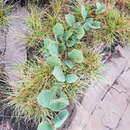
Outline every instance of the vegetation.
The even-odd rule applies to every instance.
[[[116,44],[119,42],[124,44],[129,42],[130,29],[129,14],[120,12],[116,7],[111,5],[111,2],[105,4],[101,2],[97,2],[91,5],[86,4],[83,0],[75,0],[71,1],[67,0],[52,0],[48,6],[43,8],[38,7],[33,5],[29,5],[28,7],[30,14],[27,23],[30,33],[25,39],[27,43],[28,48],[35,50],[31,54],[32,57],[28,59],[30,60],[21,68],[19,68],[24,70],[24,75],[21,81],[17,83],[17,89],[10,94],[9,99],[10,100],[9,104],[14,107],[15,113],[18,117],[24,116],[28,120],[32,119],[38,124],[38,130],[55,130],[61,127],[70,114],[67,108],[70,104],[70,102],[74,102],[83,92],[82,92],[88,85],[89,81],[92,77],[96,75],[97,69],[101,66],[102,62],[102,57],[98,48],[101,46],[101,43],[108,45],[108,46]],[[85,81],[85,85],[81,84]]]
[[[10,7],[5,7],[4,5],[4,1],[2,0],[0,0],[0,25],[2,25],[6,23],[7,23],[7,15],[9,11]]]
[[[107,10],[106,14],[102,17],[104,17],[103,19],[105,23],[103,27],[104,31],[101,34],[100,32],[101,36],[103,33],[104,32],[105,37],[104,38],[105,42],[110,44],[115,43],[113,42],[117,40],[118,42],[119,40],[123,43],[128,43],[130,39],[128,39],[128,38],[130,34],[130,29],[129,31],[130,25],[130,20],[128,16],[123,13],[122,13],[117,9],[113,7],[110,5]]]
[[[22,115],[26,115],[27,120],[28,119],[32,119],[32,118],[37,122],[41,122],[39,121],[45,117],[43,116],[47,116],[51,117],[52,116],[50,111],[49,110],[45,108],[45,109],[39,106],[36,100],[36,98],[41,90],[45,90],[50,88],[51,84],[52,84],[53,78],[51,75],[51,68],[47,65],[40,65],[38,66],[34,64],[33,65],[29,65],[24,68],[26,72],[26,70],[28,70],[25,76],[24,78],[23,76],[23,81],[20,82],[17,88],[17,91],[11,95],[10,100],[10,105],[15,106],[15,115],[18,114],[20,118]]]
[[[18,85],[20,85],[15,93],[12,94],[10,98],[11,102],[9,103],[15,107],[15,111],[23,115],[27,115],[27,117],[32,118],[37,122],[43,120],[43,123],[38,126],[38,130],[45,129],[50,129],[48,128],[55,129],[61,127],[65,120],[69,115],[68,111],[64,110],[68,106],[70,101],[76,98],[76,94],[80,93],[82,89],[80,85],[80,77],[83,72],[87,75],[87,73],[90,73],[96,69],[96,65],[98,66],[100,58],[96,58],[94,53],[89,54],[93,59],[87,58],[89,52],[83,52],[83,49],[87,48],[83,39],[85,35],[88,30],[92,29],[96,30],[101,28],[101,23],[88,15],[85,6],[82,4],[80,4],[80,8],[82,20],[78,20],[72,13],[66,14],[64,17],[65,21],[63,23],[61,19],[57,21],[56,19],[57,15],[56,10],[51,18],[53,18],[54,22],[49,24],[50,30],[46,33],[41,31],[43,24],[41,21],[41,16],[38,11],[33,11],[31,7],[31,18],[29,22],[30,27],[32,30],[31,32],[37,37],[41,38],[40,44],[42,44],[42,47],[39,52],[38,60],[39,62],[39,55],[44,62],[36,63],[32,63],[33,67],[29,65],[25,70],[27,69],[25,79],[23,77],[23,82]],[[86,66],[87,62],[91,62],[89,66]],[[59,114],[64,120],[59,119]],[[36,46],[35,42],[30,42],[35,46]],[[98,8],[96,8],[102,12],[98,12],[100,13],[104,12]],[[81,67],[81,69],[78,69],[79,64]],[[63,117],[62,115],[62,111],[64,112]],[[42,34],[43,32],[44,36],[38,34]],[[86,69],[87,71],[82,71]],[[56,120],[58,120],[58,125]],[[59,113],[57,116],[57,112]]]

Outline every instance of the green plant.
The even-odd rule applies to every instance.
[[[56,85],[54,86],[53,86],[51,90],[45,90],[41,91],[38,97],[37,98],[39,104],[44,107],[48,108],[53,111],[57,111],[56,112],[61,110],[68,106],[69,104],[68,98],[67,97],[61,90],[61,86],[57,85]]]
[[[63,125],[64,121],[68,118],[69,114],[68,110],[64,110],[62,111],[57,115],[53,121],[53,123],[46,121],[45,121],[40,124],[39,123],[38,130],[55,130]]]
[[[4,1],[2,0],[0,0],[0,25],[6,24],[8,20],[7,19],[7,15],[10,9],[9,5],[8,7],[4,6]]]
[[[37,15],[37,11],[33,10],[32,11],[36,12],[37,19],[36,21],[34,16],[34,21],[31,19],[29,24],[32,29],[32,32],[34,32],[34,36],[41,38],[40,43],[40,51],[35,57],[37,58],[33,60],[37,63],[31,62],[31,65],[27,63],[24,68],[24,72],[25,76],[21,82],[17,86],[17,90],[10,95],[10,104],[14,106],[16,114],[18,113],[18,116],[26,116],[26,118],[33,119],[37,123],[41,122],[38,127],[38,130],[54,130],[62,126],[62,125],[69,115],[69,113],[66,109],[70,101],[74,100],[81,91],[83,87],[80,81],[82,80],[81,77],[85,73],[87,73],[96,69],[96,60],[99,61],[94,56],[88,55],[85,53],[83,48],[87,48],[87,42],[85,39],[86,34],[91,30],[95,30],[96,31],[102,27],[102,23],[97,20],[89,15],[88,11],[84,5],[85,4],[80,4],[80,13],[81,17],[79,20],[74,14],[76,13],[68,13],[63,17],[59,19],[59,10],[61,11],[61,6],[58,10],[59,6],[56,2],[56,11],[46,14],[47,17],[44,22],[42,15]],[[94,60],[90,61],[92,64],[86,67],[89,62],[89,56],[91,56]],[[40,28],[45,30],[39,35],[37,35]],[[38,41],[36,40],[32,46],[35,48]],[[45,25],[48,29],[46,33],[44,33],[46,29],[41,26]],[[43,33],[43,37],[39,36]],[[55,18],[52,20],[51,22],[51,18]],[[50,6],[50,11],[52,8]]]
[[[129,1],[128,8],[129,10],[130,8],[130,3]]]
[[[96,13],[99,14],[104,13],[106,9],[106,5],[103,3],[97,2],[96,4],[97,10],[96,8]]]
[[[127,33],[130,33],[129,30],[130,25],[129,18],[122,13],[122,15],[117,9],[111,8],[110,8],[105,18],[106,22],[106,25],[107,23],[105,30],[106,28],[106,33],[107,33],[109,38],[109,36],[112,37],[113,37],[113,39],[119,36],[124,39],[124,42],[127,38]]]
[[[32,5],[34,6],[30,5],[28,6],[30,13],[27,23],[28,27],[30,31],[30,34],[24,38],[28,44],[29,46],[34,47],[36,46],[43,41],[44,37],[49,35],[50,37],[51,33],[51,28],[57,23],[55,22],[61,21],[62,17],[61,18],[62,11],[64,7],[66,0],[54,0],[50,1],[50,6],[45,8],[46,9],[40,8],[40,9],[36,6]]]
[[[14,109],[14,114],[18,116],[18,117],[25,116],[26,116],[26,119],[32,119],[36,122],[40,122],[42,120],[47,116],[48,117],[53,118],[53,114],[49,109],[39,106],[37,102],[37,97],[40,91],[48,89],[50,89],[51,83],[52,85],[54,79],[51,74],[51,67],[50,67],[47,65],[40,64],[38,65],[34,63],[32,65],[32,62],[30,66],[30,64],[23,67],[25,72],[25,76],[23,78],[20,82],[18,82],[17,86],[17,90],[12,92],[9,97],[10,103],[9,103]]]
[[[29,17],[28,18],[27,24],[30,32],[30,35],[26,37],[25,38],[25,39],[27,42],[29,46],[33,46],[39,43],[44,37],[45,33],[45,29],[44,25],[42,21],[43,14],[41,10],[41,9],[38,8],[38,7],[30,5],[29,7],[30,13]]]
[[[103,23],[102,25],[102,29],[100,31],[94,32],[93,33],[93,41],[97,41],[104,42],[107,44],[112,44],[116,41],[117,41],[121,40],[119,41],[123,43],[127,43],[129,42],[130,30],[129,31],[130,25],[130,19],[128,15],[124,13],[122,13],[117,9],[111,5],[110,4],[107,8],[106,6],[107,9],[105,13],[103,15],[99,15],[98,18]]]
[[[94,74],[96,69],[98,69],[102,64],[102,58],[99,52],[98,46],[97,48],[89,48],[89,49],[84,47],[83,50],[84,58],[84,62],[82,66],[81,65],[81,69],[83,72],[87,72],[85,73],[90,76]]]
[[[67,24],[65,29],[62,23],[56,23],[52,30],[53,30],[55,40],[52,40],[48,38],[44,39],[44,53],[41,54],[45,54],[45,50],[46,51],[46,55],[44,55],[47,64],[53,67],[52,75],[55,77],[56,81],[56,85],[52,86],[50,90],[44,90],[40,92],[38,97],[37,98],[38,103],[45,108],[47,108],[53,111],[57,111],[58,112],[64,109],[69,105],[69,101],[66,95],[63,91],[63,88],[64,84],[70,84],[78,82],[79,78],[79,77],[73,69],[74,65],[75,67],[79,64],[83,64],[84,60],[84,57],[80,46],[82,46],[81,40],[84,36],[85,34],[85,30],[94,29],[99,29],[101,23],[97,21],[96,21],[92,18],[88,18],[87,16],[87,12],[84,6],[85,5],[81,5],[81,13],[83,21],[82,23],[76,21],[76,19],[74,15],[70,14],[65,15],[65,19]],[[40,123],[39,129],[43,128],[43,130],[48,127],[48,129],[55,129],[55,125],[53,125],[53,123],[44,122],[42,126]],[[79,45],[78,47],[76,46]]]

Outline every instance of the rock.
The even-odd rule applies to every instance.
[[[23,39],[25,35],[27,32],[26,24],[25,24],[28,13],[26,9],[24,8],[18,8],[12,12],[10,18],[9,22],[10,22],[7,35],[6,42],[6,49],[5,56],[6,66],[5,68],[8,75],[9,80],[9,84],[15,86],[16,81],[17,81],[21,78],[22,74],[23,73],[16,69],[19,64],[25,63],[27,58],[26,47],[25,43]]]
[[[113,58],[105,65],[105,69],[101,71],[102,79],[96,81],[94,86],[89,87],[83,100],[81,105],[77,107],[77,112],[75,116],[72,121],[71,125],[67,128],[63,130],[125,130],[129,130],[129,126],[130,118],[129,116],[130,112],[128,109],[130,97],[130,68],[130,63],[129,65],[130,57],[130,47],[125,47],[127,48],[118,48],[118,50],[120,54],[118,57]]]

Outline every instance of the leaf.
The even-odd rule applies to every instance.
[[[46,121],[42,122],[38,125],[38,126],[37,130],[56,130],[55,126],[50,123]]]
[[[69,102],[67,97],[62,91],[60,94],[60,97],[56,99],[51,100],[49,107],[52,111],[57,111],[57,112],[64,109],[65,108],[69,105]]]
[[[72,38],[73,41],[78,42],[78,39],[76,35],[73,35]]]
[[[79,63],[83,62],[83,55],[81,51],[76,49],[73,49],[72,51],[68,53],[68,56],[71,60],[72,58],[72,61],[76,62],[74,63]]]
[[[81,24],[78,22],[77,22],[73,24],[73,28],[76,33],[78,29],[81,28]]]
[[[74,15],[68,14],[66,16],[65,14],[65,19],[68,25],[71,26],[75,23],[76,20],[75,19]]]
[[[66,77],[67,84],[68,83],[72,83],[76,82],[79,78],[77,75],[73,74],[68,74]]]
[[[48,49],[50,55],[53,56],[57,56],[57,58],[59,54],[58,51],[58,46],[57,42],[49,39],[45,39],[44,42],[44,46],[47,50]]]
[[[49,50],[44,50],[43,52],[42,50],[42,55],[46,57],[50,56],[49,52],[47,51]]]
[[[65,65],[71,69],[75,66],[72,62],[71,60],[66,60],[65,63]]]
[[[68,40],[66,43],[67,48],[68,47],[71,47],[75,45],[76,43],[76,41],[74,40]]]
[[[87,12],[84,5],[81,5],[81,13],[84,20],[85,20],[87,16]]]
[[[66,109],[62,111],[55,117],[54,122],[56,128],[60,128],[62,126],[69,116],[69,113],[67,109]]]
[[[91,29],[100,29],[101,27],[101,22],[95,21],[93,21],[93,22],[90,26]]]
[[[64,84],[60,83],[54,83],[53,87],[50,89],[56,93],[60,93],[62,90],[62,85]]]
[[[74,29],[76,34],[75,34],[78,40],[79,39],[80,40],[85,34],[84,28],[83,28],[81,24],[77,22],[78,23],[73,24],[73,29]]]
[[[100,13],[98,14],[105,12],[106,7],[105,4],[98,2],[96,4],[97,9],[97,13]]]
[[[65,82],[65,78],[62,68],[59,66],[55,66],[53,72],[52,73],[59,82]]]
[[[73,32],[67,31],[66,31],[64,35],[64,40],[66,40],[66,41],[72,36]]]
[[[95,29],[100,29],[101,27],[101,23],[97,21],[93,21],[95,20],[93,18],[89,18],[87,19],[86,20],[86,21],[84,25],[83,24],[83,28],[86,30]]]
[[[52,66],[56,66],[61,65],[61,61],[58,57],[54,56],[51,56],[47,58],[46,61],[48,65]]]
[[[48,90],[44,90],[40,92],[37,98],[38,103],[42,106],[45,107],[47,107],[48,108],[51,101],[51,99],[52,101],[54,96],[52,92],[53,91]]]
[[[62,24],[58,23],[53,27],[53,33],[54,33],[56,38],[62,38],[64,34],[64,28]]]
[[[65,51],[66,50],[66,46],[64,42],[63,43],[59,43],[58,45],[58,49],[59,53],[61,53]]]
[[[84,37],[85,33],[84,29],[83,28],[82,26],[81,28],[79,28],[77,35],[77,37],[79,40]]]
[[[65,108],[69,105],[69,101],[67,96],[61,91],[59,90],[61,90],[59,87],[59,89],[55,86],[53,89],[49,90],[45,90],[41,91],[37,98],[37,100],[39,104],[40,105],[44,107],[44,108],[48,108],[53,111],[57,111],[57,112],[64,109]]]
[[[84,25],[83,24],[83,28],[87,31],[91,29],[91,27],[90,27],[93,23],[93,18],[87,18]]]

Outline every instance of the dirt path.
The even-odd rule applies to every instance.
[[[25,62],[27,58],[26,54],[26,47],[24,41],[22,40],[27,32],[27,30],[25,22],[27,18],[28,13],[26,9],[24,8],[19,8],[21,7],[17,8],[13,11],[12,12],[10,16],[8,32],[6,36],[6,50],[5,55],[6,67],[6,71],[8,75],[9,79],[9,83],[13,85],[14,85],[16,81],[20,79],[20,71],[18,71],[16,70],[16,66],[20,64]]]
[[[16,81],[17,81],[20,79],[22,72],[16,69],[16,66],[20,64],[25,62],[27,58],[26,54],[26,47],[24,42],[22,39],[25,35],[27,32],[26,24],[25,23],[28,13],[26,9],[27,8],[23,8],[20,7],[16,8],[12,11],[10,16],[9,17],[9,25],[4,28],[0,28],[0,67],[3,66],[3,67],[6,72],[8,77],[8,81],[10,85],[14,88],[15,88]],[[11,111],[12,110],[8,109],[3,111],[0,113],[0,130],[25,130],[26,128],[27,127],[21,128],[23,127],[19,128],[21,122],[17,122],[15,125],[14,119],[11,117]],[[13,119],[11,120],[10,120],[11,118]],[[12,126],[13,124],[13,128]],[[16,129],[13,129],[14,128]]]
[[[121,48],[119,47],[118,49],[120,56],[119,55],[115,58],[113,57],[110,62],[105,65],[104,73],[103,71],[102,73],[103,79],[97,81],[93,87],[90,87],[86,93],[86,95],[84,98],[81,106],[78,106],[76,114],[70,126],[67,130],[130,130],[130,47],[125,48]]]

